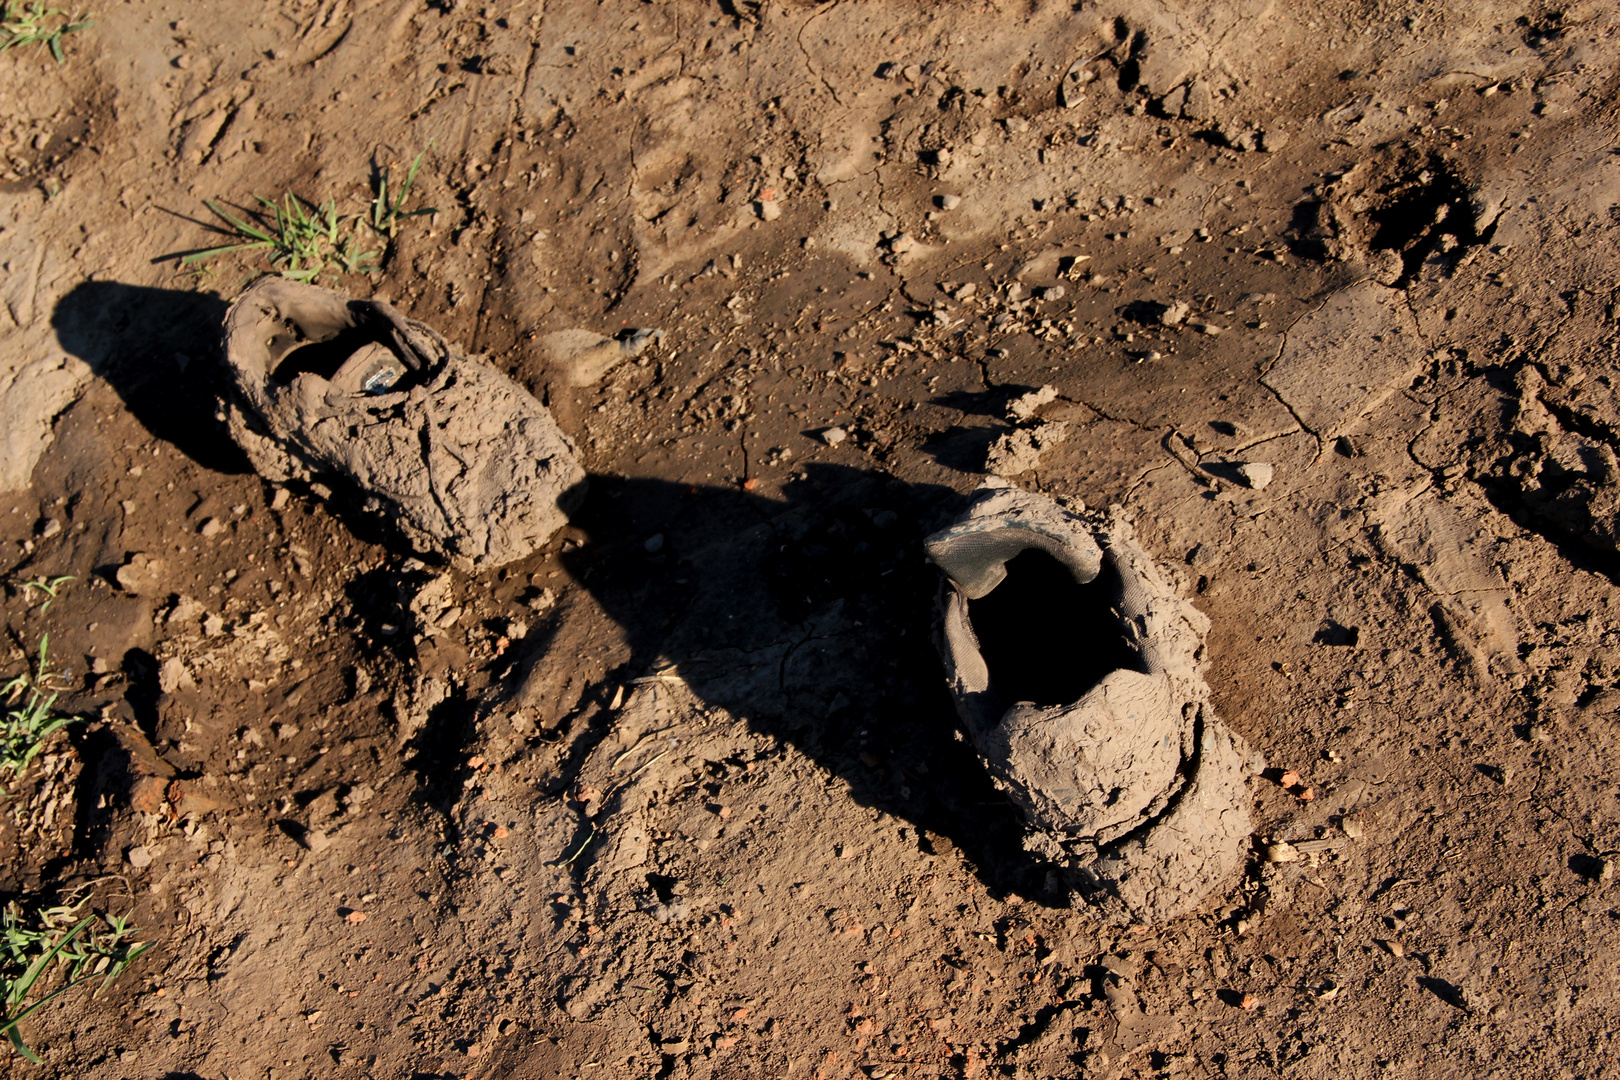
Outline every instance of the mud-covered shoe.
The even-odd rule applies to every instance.
[[[540,402],[509,378],[451,346],[435,331],[402,315],[385,302],[356,300],[327,289],[268,276],[255,283],[229,308],[224,325],[224,352],[232,387],[224,405],[230,432],[258,472],[270,481],[345,481],[357,487],[412,545],[468,569],[500,565],[528,555],[549,539],[583,495],[585,476],[576,449]]]
[[[939,645],[963,724],[996,783],[1021,807],[1029,826],[1028,847],[1074,870],[1074,883],[1093,899],[1115,897],[1140,918],[1167,919],[1195,904],[1237,865],[1248,830],[1245,746],[1216,719],[1200,669],[1207,619],[1173,589],[1120,514],[1079,513],[991,478],[956,523],[925,540],[928,556],[944,573],[940,599]]]

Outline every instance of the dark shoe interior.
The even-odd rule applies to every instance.
[[[278,383],[289,383],[299,375],[308,373],[330,381],[344,362],[361,347],[379,340],[374,331],[363,327],[349,327],[342,330],[335,336],[322,341],[306,342],[288,352],[275,369],[273,377]]]
[[[1119,594],[1117,574],[1106,560],[1098,577],[1085,585],[1076,581],[1067,568],[1046,552],[1030,548],[1006,562],[1007,578],[986,596],[969,602],[969,616],[997,694],[1007,703],[1025,701],[1044,706],[1072,704],[1115,669],[1144,670],[1139,653],[1125,641],[1113,610]]]

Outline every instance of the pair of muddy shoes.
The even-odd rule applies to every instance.
[[[957,523],[925,540],[926,551],[943,573],[938,642],[959,712],[973,744],[996,782],[1024,812],[1027,848],[1061,868],[1066,879],[1087,899],[1151,923],[1172,918],[1195,907],[1241,865],[1249,834],[1247,747],[1216,718],[1201,671],[1207,619],[1173,589],[1120,514],[1074,512],[994,478],[985,482]]]
[[[585,474],[575,448],[540,402],[507,376],[455,349],[434,331],[382,302],[354,300],[332,290],[268,276],[248,288],[229,310],[224,326],[224,351],[232,384],[225,415],[232,436],[260,474],[271,481],[350,484],[415,547],[467,569],[497,566],[531,554],[551,537],[584,495]]]
[[[990,479],[958,522],[926,540],[927,553],[946,575],[941,595],[941,649],[965,727],[992,775],[1027,816],[1026,846],[1064,869],[1086,897],[1151,922],[1171,918],[1195,906],[1237,867],[1248,831],[1247,748],[1215,718],[1200,669],[1206,619],[1171,588],[1121,517],[1070,512],[1050,500]],[[585,476],[575,448],[539,401],[514,382],[383,303],[355,300],[322,288],[268,276],[247,289],[226,315],[224,345],[233,388],[225,409],[231,433],[260,474],[273,481],[346,481],[365,495],[413,545],[468,569],[501,565],[532,553],[551,537],[583,494]],[[596,352],[615,363],[626,346],[601,341]]]

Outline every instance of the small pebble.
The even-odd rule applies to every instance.
[[[649,553],[655,553],[661,551],[665,544],[665,539],[664,534],[658,533],[648,538],[644,543],[644,549]]]
[[[945,211],[952,211],[958,208],[962,202],[961,196],[954,194],[945,194],[937,197],[937,204],[940,210]]]
[[[225,530],[225,525],[216,518],[210,517],[203,522],[199,530],[199,535],[205,539],[207,539],[217,536]]]
[[[151,854],[145,846],[136,846],[129,849],[126,857],[130,865],[138,869],[143,869],[151,865],[153,860]]]
[[[835,447],[845,441],[848,437],[848,433],[843,427],[831,427],[826,429],[821,433],[821,437],[828,446]]]

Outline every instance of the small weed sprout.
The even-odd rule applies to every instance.
[[[0,51],[20,46],[39,45],[47,48],[57,63],[64,62],[62,36],[89,26],[92,20],[82,15],[71,15],[64,9],[46,8],[40,0],[0,0]]]
[[[242,219],[212,201],[204,200],[209,209],[229,223],[236,235],[245,238],[240,242],[202,250],[182,256],[180,265],[189,267],[216,256],[238,251],[265,250],[285,278],[308,283],[330,268],[343,273],[360,273],[376,268],[371,261],[376,252],[358,250],[357,220],[337,214],[333,198],[321,204],[311,204],[288,192],[281,204],[256,196],[270,217],[261,224]]]
[[[41,638],[36,662],[27,670],[0,686],[0,774],[22,775],[52,735],[83,718],[53,713],[53,708],[59,693],[49,685],[59,677],[49,670],[47,634]]]
[[[76,580],[71,574],[54,577],[41,577],[22,582],[21,589],[25,596],[31,596],[35,594],[43,595],[45,599],[38,607],[39,614],[43,616],[48,610],[64,586]]]
[[[373,229],[393,240],[400,221],[413,217],[431,215],[437,212],[434,208],[420,208],[408,211],[403,210],[426,152],[422,150],[413,160],[397,193],[391,196],[389,190],[389,165],[374,166],[374,187],[370,222]]]
[[[0,1027],[17,1051],[34,1063],[43,1062],[23,1041],[17,1025],[44,1006],[80,984],[99,978],[103,983],[94,993],[105,991],[151,944],[132,940],[138,931],[122,916],[94,914],[78,918],[82,904],[44,908],[29,914],[14,900],[0,912],[0,1006]],[[62,973],[61,985],[30,1002],[29,995],[54,967]]]

